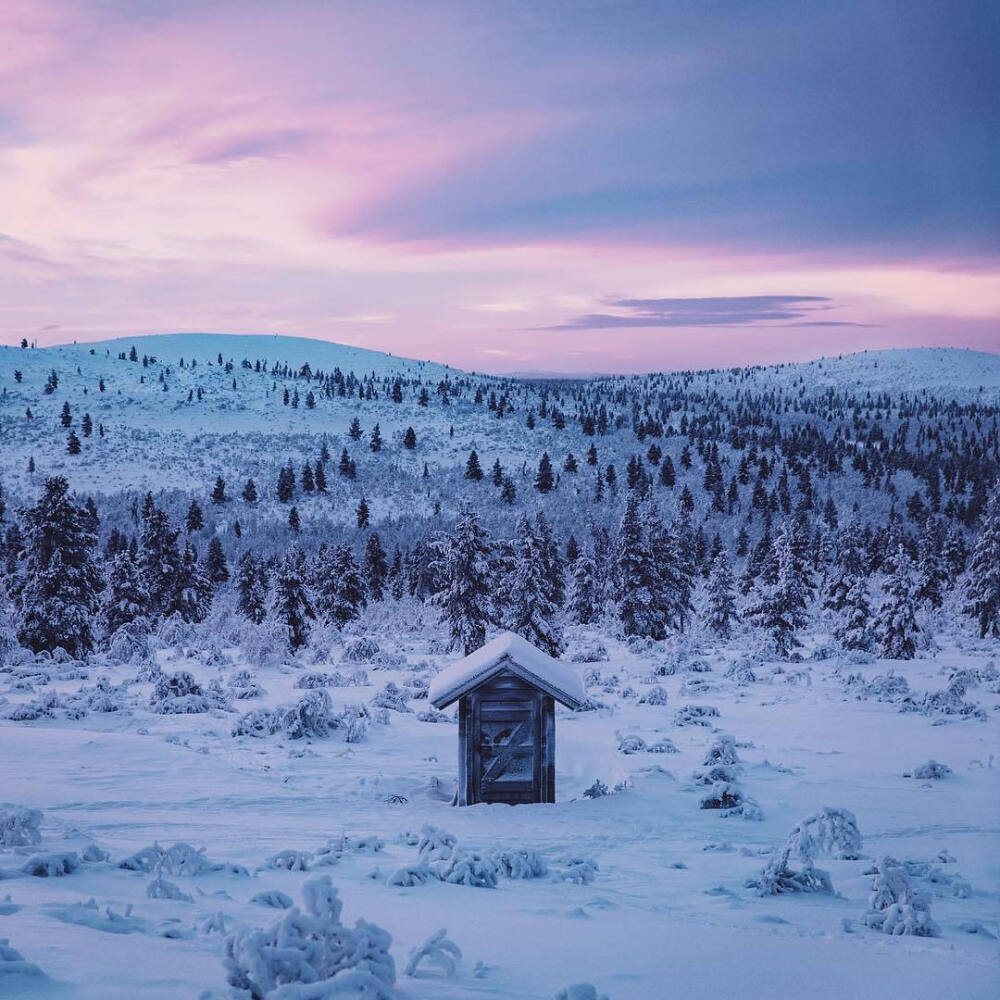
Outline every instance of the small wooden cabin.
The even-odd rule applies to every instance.
[[[582,706],[587,698],[578,671],[568,664],[552,658],[516,634],[507,631],[437,675],[430,685],[429,700],[439,711],[458,700],[459,737],[458,805],[471,805],[479,802],[534,803],[555,802],[555,700],[574,711]]]

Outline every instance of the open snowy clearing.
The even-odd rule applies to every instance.
[[[89,666],[90,678],[61,679],[75,666],[52,664],[45,679],[0,678],[7,710],[55,691],[65,699],[106,676],[117,711],[0,722],[0,801],[42,810],[41,843],[0,849],[0,937],[42,973],[0,971],[0,995],[87,998],[229,996],[222,954],[225,936],[242,926],[265,927],[284,912],[260,901],[301,904],[303,884],[328,874],[343,900],[345,926],[361,917],[388,930],[403,998],[550,997],[571,983],[589,982],[611,998],[816,996],[821,997],[992,997],[998,990],[1000,780],[995,680],[971,686],[967,697],[986,710],[981,717],[901,712],[898,701],[879,701],[871,679],[895,669],[916,695],[945,688],[955,669],[977,670],[987,679],[996,644],[946,645],[934,658],[849,665],[835,658],[781,665],[742,658],[753,674],[725,675],[743,653],[737,646],[681,651],[668,644],[623,645],[593,630],[575,630],[568,655],[608,658],[577,664],[597,710],[557,713],[557,804],[452,808],[458,729],[451,721],[427,722],[426,684],[451,659],[417,640],[351,662],[339,648],[317,663],[262,667],[254,672],[265,694],[201,714],[157,714],[148,709],[153,683],[136,680],[137,664]],[[799,821],[826,805],[853,811],[863,839],[858,860],[817,859],[835,892],[761,897],[746,885]],[[500,877],[493,889],[439,880],[402,888],[396,873],[417,863],[418,839],[425,823],[444,830],[485,859],[495,850],[537,852],[548,871],[536,879]],[[371,723],[348,743],[341,728],[324,738],[230,735],[245,711],[294,703],[305,694],[303,676],[319,670],[356,683],[328,688],[334,711],[365,703]],[[929,898],[939,937],[892,937],[864,925],[874,863],[885,857],[934,863],[913,880]],[[720,733],[733,735],[740,762],[739,785],[764,815],[760,821],[698,807],[703,790],[691,777]],[[189,670],[203,686],[247,667],[233,647],[208,655],[196,643],[162,643],[155,655],[163,671]],[[122,869],[120,863],[153,844],[201,847],[210,861],[245,867],[188,874],[198,863],[146,872]],[[425,962],[413,977],[403,974],[408,953],[442,927],[464,954],[450,979]],[[75,852],[79,864],[64,877],[37,877],[21,871],[30,857]],[[931,758],[954,772],[936,780],[903,777]],[[719,714],[684,724],[688,704],[716,707]],[[582,796],[597,778],[612,792],[594,799]]]

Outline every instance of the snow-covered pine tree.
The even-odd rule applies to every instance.
[[[104,595],[104,619],[107,632],[112,633],[122,625],[148,613],[149,605],[149,597],[139,569],[126,548],[115,553],[111,560],[107,573],[107,584]]]
[[[879,654],[885,658],[909,660],[914,657],[916,649],[915,636],[919,629],[916,619],[912,563],[903,545],[899,545],[892,562],[893,570],[885,585],[884,594],[875,623],[879,644]]]
[[[847,605],[848,596],[855,586],[858,578],[865,576],[864,553],[864,543],[859,523],[853,519],[840,532],[836,542],[837,557],[835,567],[829,578],[823,603],[825,609],[837,612],[843,611]]]
[[[366,543],[364,564],[369,597],[373,601],[383,601],[385,594],[385,586],[388,575],[388,566],[386,554],[382,546],[380,538],[377,532],[372,532],[369,536]]]
[[[209,612],[214,594],[213,586],[205,567],[199,560],[196,549],[189,543],[185,543],[176,590],[172,604],[168,610],[171,614],[176,610],[186,622],[202,622]]]
[[[205,562],[205,569],[209,579],[213,584],[226,583],[230,577],[229,568],[221,542],[217,536],[213,536],[209,544]]]
[[[738,620],[736,605],[735,582],[726,551],[722,550],[713,560],[706,588],[707,601],[706,612],[707,625],[720,637],[726,638],[730,636],[733,622]]]
[[[801,645],[795,633],[806,624],[807,618],[808,591],[800,575],[800,568],[794,552],[792,526],[786,522],[782,524],[776,536],[774,548],[777,561],[777,580],[771,587],[764,581],[763,573],[755,583],[756,597],[745,611],[746,618],[769,634],[779,655],[788,656],[793,648]]]
[[[941,526],[935,518],[927,517],[918,542],[918,559],[916,569],[916,584],[915,597],[918,602],[936,609],[943,605],[945,591],[947,587],[947,574],[941,558],[941,550],[943,542]]]
[[[238,595],[237,610],[255,624],[261,624],[266,616],[268,588],[269,584],[265,567],[251,550],[247,550],[239,560],[237,571],[237,587]]]
[[[181,555],[177,545],[178,532],[172,528],[166,512],[153,505],[143,522],[139,547],[139,566],[141,575],[150,599],[150,609],[152,613],[160,615],[169,613],[176,593],[181,572]]]
[[[618,538],[616,576],[619,615],[625,634],[661,639],[665,636],[665,630],[659,591],[659,578],[652,551],[642,504],[637,491],[630,490],[627,496]]]
[[[854,578],[850,588],[840,603],[841,619],[833,628],[833,635],[843,648],[851,650],[871,650],[874,645],[874,638],[872,622],[872,610],[870,605],[866,576],[860,574]]]
[[[366,603],[365,588],[363,578],[349,546],[340,544],[332,549],[322,546],[317,554],[312,575],[315,592],[316,608],[322,619],[340,629],[359,616]]]
[[[448,629],[451,648],[459,649],[466,655],[484,644],[487,627],[491,624],[490,542],[488,536],[479,524],[478,514],[469,506],[462,508],[451,535],[441,535],[435,542],[436,554],[431,566],[440,588],[431,598],[441,609],[441,621]]]
[[[543,574],[548,598],[557,609],[565,605],[565,580],[566,570],[565,561],[544,512],[538,511],[535,518],[534,532],[542,562]]]
[[[278,565],[275,574],[271,608],[275,619],[287,626],[289,646],[294,651],[306,644],[310,627],[309,623],[315,616],[306,583],[305,560],[303,551],[296,547],[289,551]]]
[[[571,566],[571,581],[567,608],[570,620],[579,624],[592,624],[600,616],[602,604],[594,559],[586,551],[581,551]]]
[[[21,597],[22,620],[19,636],[21,643],[36,652],[61,647],[74,656],[86,654],[93,648],[92,620],[98,610],[103,581],[94,557],[97,541],[90,517],[83,505],[77,505],[70,496],[67,481],[62,477],[53,477],[45,481],[42,493],[34,505],[21,511],[24,528],[23,544],[25,553]]]
[[[1000,638],[1000,480],[990,494],[982,519],[980,530],[971,555],[965,589],[966,598],[965,613],[975,618],[979,626],[981,637]]]
[[[546,543],[526,515],[518,521],[514,543],[514,571],[506,582],[504,625],[553,657],[559,656],[564,648],[562,630],[558,620],[558,608],[552,596],[552,586],[546,572]]]

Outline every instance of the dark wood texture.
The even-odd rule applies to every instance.
[[[502,671],[466,694],[459,700],[459,806],[481,802],[514,804],[537,802],[555,802],[554,760],[555,755],[554,702],[552,697],[509,671]]]

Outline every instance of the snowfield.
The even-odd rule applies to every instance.
[[[1000,977],[997,961],[1000,803],[995,646],[964,640],[931,658],[853,665],[836,658],[795,663],[750,662],[754,679],[726,677],[728,665],[746,659],[739,641],[728,645],[655,643],[634,651],[595,629],[577,629],[567,652],[608,658],[574,665],[586,677],[594,711],[557,713],[557,804],[452,808],[458,729],[451,721],[420,721],[428,679],[451,660],[418,641],[382,639],[377,662],[346,662],[341,648],[320,662],[250,669],[233,646],[207,655],[203,636],[157,647],[155,661],[167,674],[186,669],[204,686],[249,668],[265,694],[201,714],[156,714],[149,709],[154,683],[136,680],[137,666],[91,665],[88,679],[61,680],[73,665],[53,664],[27,688],[16,670],[3,676],[6,706],[29,704],[51,690],[64,699],[106,677],[117,710],[69,720],[63,708],[30,722],[0,721],[2,799],[42,811],[40,841],[0,850],[0,935],[42,974],[0,974],[3,996],[127,997],[228,996],[221,947],[227,932],[270,924],[313,878],[329,874],[343,902],[345,925],[362,916],[390,932],[401,997],[550,997],[571,983],[588,982],[610,997],[852,996],[929,998],[995,996]],[[798,821],[825,806],[851,809],[863,839],[859,859],[816,858],[832,879],[834,894],[759,896],[747,886]],[[302,678],[317,672],[354,676],[362,685],[328,688],[333,713],[361,703],[373,717],[361,742],[346,742],[342,727],[324,737],[232,736],[234,724],[247,710],[294,703],[305,693]],[[453,834],[462,848],[477,852],[536,851],[548,872],[534,879],[500,877],[493,888],[430,879],[408,888],[392,884],[395,873],[418,862],[418,837],[427,823]],[[873,879],[864,873],[884,856],[931,863],[932,876],[914,880],[928,894],[940,937],[890,937],[863,924]],[[954,670],[979,670],[988,680],[968,692],[988,710],[988,719],[910,712],[865,692],[871,679],[894,671],[915,693],[943,689]],[[742,785],[764,813],[759,821],[701,809],[693,775],[720,732],[735,736]],[[121,862],[153,844],[167,847],[190,844],[223,871],[165,866],[160,876],[181,898],[150,898],[157,872],[122,869]],[[422,964],[414,977],[401,975],[407,955],[441,927],[463,952],[453,977]],[[35,877],[22,871],[29,857],[69,853],[79,862],[64,877]],[[412,696],[380,722],[373,702],[390,682]],[[679,725],[677,711],[690,703],[717,707],[709,725]],[[931,758],[953,771],[937,781],[903,777]],[[650,745],[669,740],[677,752],[618,752],[630,735]],[[654,687],[666,692],[666,704],[642,703]],[[585,798],[597,779],[611,794]]]

